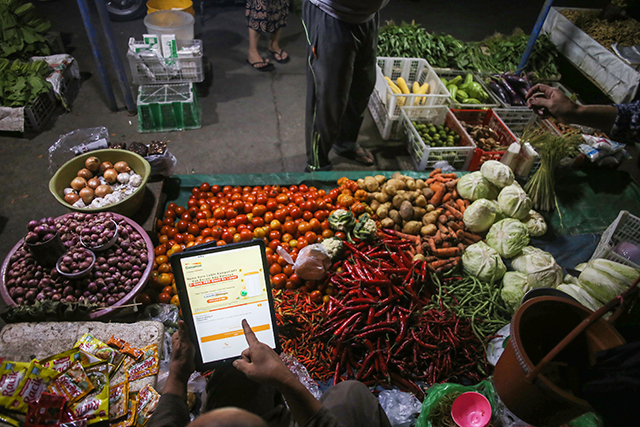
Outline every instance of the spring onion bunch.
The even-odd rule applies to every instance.
[[[526,192],[532,200],[535,209],[545,211],[551,211],[555,204],[555,179],[554,172],[556,168],[562,160],[577,153],[578,147],[581,141],[581,135],[555,135],[539,128],[537,129],[526,129],[521,140],[529,142],[541,157],[541,165],[524,187]]]

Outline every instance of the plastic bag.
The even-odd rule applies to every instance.
[[[285,353],[281,353],[280,357],[283,362],[289,369],[316,399],[320,399],[322,393],[316,381],[311,378],[305,366],[300,363],[297,359],[290,355]]]
[[[324,245],[320,244],[313,244],[305,247],[299,252],[294,266],[295,273],[303,280],[319,280],[325,277],[331,265],[331,259]]]
[[[437,161],[433,166],[434,169],[440,168],[443,173],[455,172],[456,169],[452,166],[445,160],[440,160],[442,161]]]
[[[412,394],[393,389],[391,390],[384,390],[379,393],[378,398],[381,406],[385,412],[390,422],[392,427],[409,427],[414,422],[416,415],[420,413],[421,409],[421,402]]]
[[[53,174],[65,163],[73,157],[94,150],[108,148],[109,138],[107,127],[96,127],[90,128],[77,129],[61,136],[48,150],[49,154],[49,171]]]
[[[492,381],[485,380],[473,386],[465,386],[454,383],[449,383],[435,384],[427,390],[427,395],[422,403],[422,408],[415,425],[417,427],[439,427],[433,425],[430,419],[430,413],[438,406],[440,399],[450,393],[457,392],[462,393],[472,391],[483,394],[490,402],[493,412],[495,413],[497,396]]]
[[[486,353],[487,357],[487,361],[494,366],[496,365],[500,357],[504,351],[509,342],[510,334],[510,324],[507,324],[498,331],[496,333],[496,338],[492,339],[487,347]]]
[[[177,159],[170,151],[166,150],[163,154],[157,155],[152,155],[144,157],[150,164],[151,168],[150,175],[154,175],[171,176],[177,163]]]

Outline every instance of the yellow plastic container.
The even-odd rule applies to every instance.
[[[148,10],[147,14],[162,10],[177,10],[187,12],[194,16],[195,14],[193,6],[193,2],[190,0],[149,0],[147,3]]]

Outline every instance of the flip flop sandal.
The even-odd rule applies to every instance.
[[[282,48],[279,52],[270,50],[269,51],[274,59],[279,63],[285,64],[283,63],[288,63],[290,59],[290,57],[288,54],[286,58],[282,59],[282,57],[283,53],[285,53],[283,49]],[[281,59],[279,59],[275,56],[278,55]]]
[[[247,63],[253,68],[258,71],[264,72],[271,71],[275,68],[274,65],[263,60],[263,61],[256,62],[252,63],[247,59]],[[258,66],[262,64],[266,64],[261,66]]]
[[[338,153],[339,155],[355,161],[366,166],[371,166],[375,164],[375,160],[371,152],[362,147],[358,148],[360,149]]]

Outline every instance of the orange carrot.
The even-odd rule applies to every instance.
[[[454,188],[451,193],[453,198],[454,199],[458,199],[458,196],[457,189]]]
[[[442,170],[439,168],[435,168],[429,175],[429,177],[432,178],[439,174],[441,174]]]
[[[455,203],[462,214],[464,212],[466,208],[465,204],[463,199],[456,199]]]
[[[437,181],[436,180],[435,178],[430,178],[425,181],[426,186],[427,185],[429,185]]]
[[[478,242],[483,239],[479,236],[475,234],[467,232],[462,232],[462,237],[466,239],[472,240],[474,243]]]
[[[437,269],[448,264],[454,260],[450,259],[442,259],[432,262],[431,264],[434,269]]]
[[[444,248],[436,249],[436,251],[432,251],[432,254],[438,257],[442,258],[446,257],[447,258],[454,257],[459,255],[459,249],[456,247],[452,247],[448,248]]]
[[[452,206],[450,205],[443,205],[443,206],[455,219],[459,220],[463,219],[463,216],[461,212]]]
[[[446,178],[453,179],[457,179],[458,177],[456,173],[450,173],[446,174],[442,174],[439,176]]]
[[[436,187],[434,191],[434,195],[430,199],[429,203],[435,206],[439,206],[441,203],[444,196],[446,192],[446,188],[444,185],[440,184],[440,186],[435,187],[437,186],[434,183],[431,188]]]
[[[450,188],[455,188],[459,179],[454,179],[456,180],[451,180],[447,181],[445,185],[448,187],[446,188],[452,189]]]

